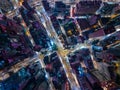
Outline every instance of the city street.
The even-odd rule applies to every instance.
[[[1,0],[0,3],[0,90],[119,90],[120,88],[120,4],[119,0]]]

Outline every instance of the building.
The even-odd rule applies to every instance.
[[[46,11],[50,11],[50,6],[48,1],[46,0],[42,0],[42,4],[44,8]]]
[[[53,3],[55,3],[57,1],[61,1],[66,4],[69,5],[70,4],[74,4],[80,1],[78,0],[48,0],[48,2]]]
[[[0,68],[4,68],[7,64],[7,66],[12,64],[12,65],[22,59],[22,60],[28,57],[33,56],[32,45],[30,43],[28,38],[24,32],[24,27],[22,27],[22,25],[17,23],[16,21],[8,18],[4,16],[3,16],[0,21],[0,36],[1,40],[0,45],[0,51],[1,55],[0,56],[0,60],[1,60],[5,63],[3,63]]]
[[[119,0],[101,0],[104,2],[120,2]]]
[[[85,15],[88,14],[86,15],[91,14],[95,14],[96,11],[100,8],[102,1],[101,0],[97,1],[92,1],[88,0],[90,1],[81,1],[76,4],[75,14],[78,16],[79,15]]]
[[[1,0],[0,3],[0,8],[2,11],[2,12],[6,13],[13,10],[14,8],[14,7],[11,1],[9,0]]]

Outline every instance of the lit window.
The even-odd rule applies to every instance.
[[[72,35],[72,31],[70,30],[67,31],[68,35]]]

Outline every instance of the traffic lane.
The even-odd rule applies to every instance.
[[[79,85],[77,83],[79,83],[76,81],[76,78],[75,75],[74,76],[71,68],[69,62],[67,62],[67,59],[65,57],[69,52],[68,50],[64,50],[62,51],[61,49],[58,53],[59,56],[60,58],[60,60],[62,62],[63,68],[64,68],[66,75],[68,77],[68,79],[71,85],[71,87],[77,86],[79,88]],[[64,51],[65,51],[65,52]],[[63,52],[63,53],[62,53]]]
[[[27,58],[14,65],[8,69],[4,68],[6,69],[0,71],[0,77],[1,75],[0,79],[3,80],[9,77],[9,73],[7,72],[11,71],[15,73],[16,72],[20,70],[22,66],[23,67],[24,67],[28,66],[32,61],[32,63],[38,60],[38,56],[36,55],[35,55],[31,58]],[[6,72],[6,70],[7,70],[7,71]]]

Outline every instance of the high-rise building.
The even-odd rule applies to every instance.
[[[32,25],[34,25],[30,28],[30,32],[32,36],[34,41],[35,41],[36,45],[39,45],[44,48],[48,48],[49,46],[48,47],[49,38],[45,29],[42,24],[36,21],[37,22],[33,22]],[[37,24],[38,26],[39,27],[36,26]]]
[[[21,7],[20,11],[23,18],[26,23],[27,26],[30,26],[30,33],[36,45],[39,45],[43,48],[48,48],[49,47],[50,39],[48,35],[48,33],[46,29],[42,23],[41,22],[43,21],[39,20],[40,16],[40,12],[38,12],[38,9],[33,9],[32,6],[30,6],[26,0],[25,2],[24,0],[23,5],[25,8]]]
[[[87,1],[88,0],[84,1],[80,1],[80,2],[76,4],[76,10],[75,11],[76,15],[80,15],[91,14],[95,14],[96,11],[100,8],[102,1],[101,0],[97,1],[89,1],[91,0]]]
[[[32,46],[29,41],[29,40],[24,32],[24,27],[22,27],[22,26],[19,22],[19,24],[14,20],[10,19],[5,16],[3,16],[2,18],[1,16],[0,23],[0,40],[1,38],[0,47],[0,61],[1,59],[3,63],[0,68],[4,68],[4,67],[12,64],[12,65],[16,62],[18,62],[18,60],[25,59],[27,57],[33,56]]]
[[[50,18],[52,22],[53,26],[54,27],[56,32],[58,35],[58,36],[62,34],[62,33],[59,22],[58,21],[56,16],[55,15],[51,15]]]

